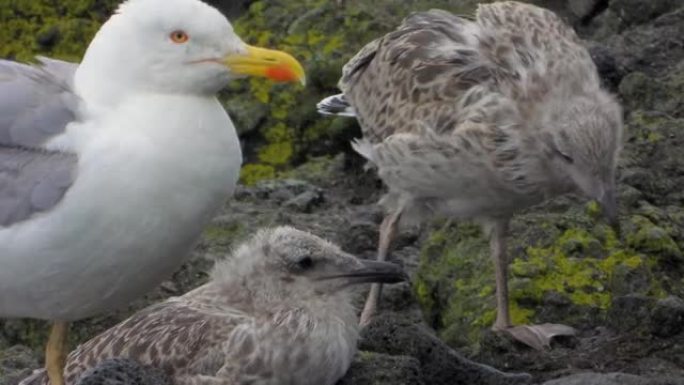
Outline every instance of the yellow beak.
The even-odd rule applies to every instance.
[[[297,81],[305,85],[306,79],[303,67],[296,59],[289,54],[281,51],[267,49],[251,46],[247,46],[247,55],[233,54],[224,58],[224,63],[234,74],[265,77],[277,82],[293,82]]]

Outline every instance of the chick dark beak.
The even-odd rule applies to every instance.
[[[322,279],[336,279],[341,278],[346,279],[346,284],[381,283],[396,283],[408,280],[408,276],[404,270],[399,266],[393,263],[368,260],[360,260],[362,266],[347,273],[326,276]]]

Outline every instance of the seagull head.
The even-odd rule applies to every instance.
[[[245,286],[250,293],[263,301],[277,303],[281,301],[300,300],[305,301],[317,298],[334,296],[339,293],[344,293],[355,285],[367,283],[397,283],[407,279],[406,273],[394,263],[363,260],[342,251],[339,247],[312,234],[289,227],[277,227],[262,230],[237,250],[233,257],[217,265],[213,274],[214,281]]]
[[[616,189],[616,173],[618,157],[621,148],[623,128],[621,108],[613,98],[603,92],[588,96],[575,97],[555,110],[559,112],[553,118],[553,124],[557,125],[549,141],[555,163],[561,170],[563,175],[568,175],[577,189],[589,198],[598,201],[601,205],[603,215],[615,229],[619,230]]]
[[[76,74],[75,84],[78,91],[87,92],[101,92],[104,87],[109,92],[136,91],[158,93],[215,94],[232,79],[248,76],[264,77],[276,81],[305,83],[304,70],[299,62],[287,53],[248,45],[238,37],[229,21],[215,8],[198,0],[128,0],[120,5],[117,11],[101,28],[92,41]],[[97,90],[89,89],[88,85],[97,85]]]

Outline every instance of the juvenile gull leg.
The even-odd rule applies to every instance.
[[[377,261],[385,261],[387,257],[391,243],[396,234],[398,223],[403,209],[400,208],[393,213],[385,217],[380,227],[378,254]],[[372,285],[361,315],[359,324],[362,328],[369,323],[371,318],[375,313],[381,292],[382,284],[377,283]]]
[[[493,261],[495,270],[497,316],[493,328],[496,331],[502,331],[510,328],[512,324],[510,319],[508,299],[508,289],[507,285],[508,265],[506,250],[506,233],[508,225],[508,220],[496,221],[491,231],[490,242],[491,257]]]
[[[65,365],[67,354],[67,346],[66,342],[68,333],[69,323],[61,321],[55,321],[52,325],[51,330],[47,344],[46,349],[45,365],[49,380],[51,385],[64,385],[64,379],[63,372]]]
[[[508,226],[508,220],[500,220],[495,223],[492,229],[490,241],[491,254],[495,267],[496,287],[497,317],[492,329],[496,331],[504,332],[514,339],[523,343],[535,349],[540,350],[550,347],[551,339],[556,336],[568,336],[575,335],[575,329],[567,325],[546,323],[538,325],[527,325],[513,326],[510,317],[507,281],[508,273],[508,259],[506,253],[506,234]]]

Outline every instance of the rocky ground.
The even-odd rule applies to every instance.
[[[542,2],[565,16],[586,40],[607,86],[618,95],[625,108],[626,138],[620,168],[621,236],[614,235],[595,214],[596,207],[569,196],[556,199],[516,217],[510,244],[513,312],[516,321],[565,322],[578,328],[578,337],[556,341],[546,352],[535,351],[488,331],[493,318],[493,281],[485,236],[473,224],[439,220],[419,228],[403,229],[391,258],[409,270],[413,282],[386,287],[383,295],[382,312],[363,333],[358,356],[341,384],[427,384],[665,385],[684,384],[684,192],[684,154],[681,149],[684,135],[684,5],[681,0],[570,0]],[[183,293],[204,282],[214,261],[229,252],[230,248],[260,227],[287,224],[310,231],[340,244],[345,250],[371,259],[374,255],[382,213],[375,203],[382,193],[382,185],[372,172],[363,172],[361,160],[344,147],[341,153],[312,158],[295,168],[278,173],[279,178],[239,188],[235,196],[205,232],[189,263],[151,294],[118,312],[75,324],[72,344],[94,335],[146,304]],[[42,322],[10,321],[0,323],[0,385],[12,385],[40,364],[46,328]],[[350,124],[336,120],[326,120],[332,127]]]

